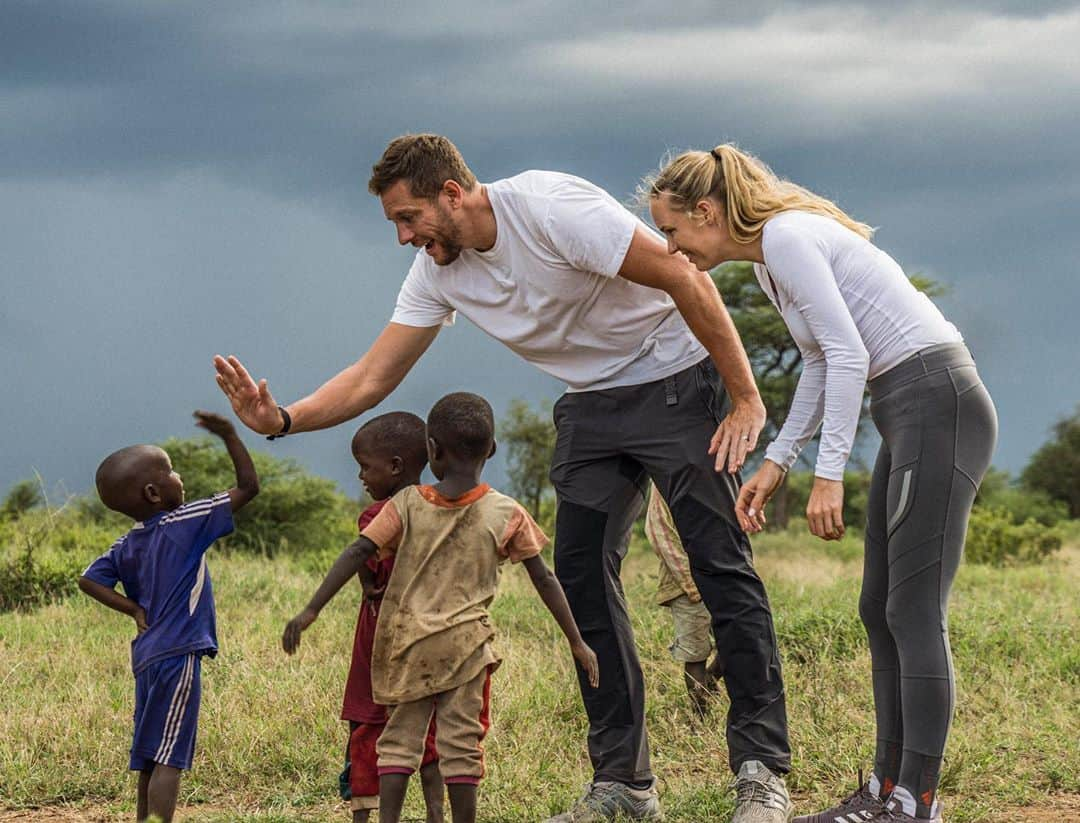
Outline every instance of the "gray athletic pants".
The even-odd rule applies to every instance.
[[[706,448],[725,410],[726,395],[712,362],[707,359],[667,379],[633,386],[563,395],[554,408],[557,438],[551,473],[558,500],[555,545],[555,569],[583,637],[599,657],[600,687],[592,690],[579,669],[579,680],[590,725],[588,743],[595,779],[628,783],[652,779],[644,717],[644,685],[620,578],[632,524],[642,509],[649,476],[668,503],[689,559],[692,575],[712,618],[712,626],[730,703],[726,732],[732,770],[754,758],[781,775],[790,769],[784,691],[772,620],[764,586],[754,570],[750,545],[733,512],[740,481],[725,472],[717,473]]]
[[[870,382],[871,416],[882,437],[869,495],[860,614],[869,636],[877,727],[875,772],[887,793],[898,783],[916,796],[918,816],[929,818],[953,709],[955,692],[947,623],[949,592],[961,559],[968,519],[979,483],[987,470],[996,441],[997,418],[990,396],[981,382],[970,354],[963,344],[944,344],[923,350]]]

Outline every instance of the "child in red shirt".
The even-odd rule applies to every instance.
[[[372,693],[371,666],[376,625],[382,593],[389,579],[394,559],[372,557],[366,562],[375,582],[365,587],[355,634],[351,664],[346,684],[341,717],[351,725],[347,754],[347,780],[354,823],[368,823],[371,811],[378,808],[379,781],[375,744],[387,721],[386,708],[374,702]],[[404,412],[393,412],[373,418],[356,432],[352,441],[352,453],[360,468],[359,477],[367,493],[375,502],[361,513],[358,519],[358,529],[363,531],[393,494],[409,486],[418,484],[427,460],[425,424],[418,416]],[[439,772],[433,719],[427,735],[424,757],[420,771],[427,813],[427,823],[443,823],[443,783]]]

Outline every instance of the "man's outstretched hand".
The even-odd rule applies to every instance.
[[[216,381],[228,399],[237,417],[247,426],[255,432],[267,435],[276,434],[283,428],[283,420],[277,404],[267,386],[267,381],[263,378],[257,385],[248,372],[236,357],[231,355],[227,358],[217,355],[213,360],[216,371]]]

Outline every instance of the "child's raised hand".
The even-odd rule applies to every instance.
[[[306,609],[287,623],[282,638],[282,648],[288,654],[292,654],[299,648],[301,635],[317,618],[317,613],[310,609]]]
[[[201,410],[197,410],[192,414],[196,419],[196,425],[219,437],[223,438],[236,432],[231,421],[224,417],[215,413]]]
[[[573,656],[586,672],[590,686],[596,689],[599,685],[599,668],[597,656],[591,648],[583,642],[571,645]]]

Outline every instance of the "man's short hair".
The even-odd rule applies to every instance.
[[[407,470],[420,472],[427,463],[426,430],[424,421],[416,415],[408,412],[391,412],[374,417],[363,424],[355,433],[352,442],[352,449],[355,454],[359,448],[364,448],[378,455],[388,457],[401,456]]]
[[[461,457],[468,459],[483,459],[489,456],[494,438],[494,416],[490,404],[483,398],[475,394],[460,392],[444,396],[432,408],[428,416],[427,427],[428,435],[436,440],[443,447]]]
[[[448,138],[433,134],[403,135],[390,142],[379,161],[374,165],[368,185],[369,193],[379,197],[399,180],[407,180],[413,197],[434,200],[447,180],[454,180],[467,191],[471,191],[477,183],[476,177],[468,167],[458,149]]]

